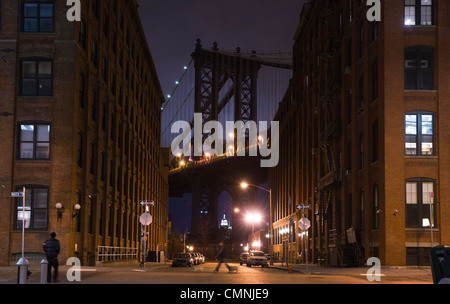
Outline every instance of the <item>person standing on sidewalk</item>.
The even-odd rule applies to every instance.
[[[47,256],[48,265],[47,276],[47,282],[51,284],[51,273],[52,267],[54,268],[54,272],[53,277],[54,282],[57,282],[58,274],[58,261],[57,257],[60,252],[60,244],[59,240],[56,239],[56,234],[57,233],[53,232],[50,235],[50,239],[45,241],[43,245],[43,249],[45,252]]]
[[[220,267],[222,263],[225,263],[225,264],[229,271],[231,271],[232,268],[226,263],[227,253],[227,249],[225,247],[223,242],[220,242],[219,245],[220,246],[219,251],[215,258],[219,260],[219,263],[214,271],[216,273],[218,272]]]

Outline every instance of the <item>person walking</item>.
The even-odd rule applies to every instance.
[[[47,276],[47,283],[51,283],[51,273],[52,267],[54,268],[53,281],[57,283],[58,273],[58,266],[59,266],[57,257],[60,252],[60,244],[59,240],[56,239],[56,234],[57,233],[53,232],[50,235],[50,239],[45,241],[43,245],[43,249],[45,252],[47,256],[48,265]]]
[[[221,265],[223,263],[225,264],[229,271],[230,273],[232,269],[226,262],[227,256],[227,250],[223,242],[220,242],[219,245],[219,251],[216,256],[215,258],[219,260],[219,263],[214,271],[214,273],[216,273],[218,272]]]

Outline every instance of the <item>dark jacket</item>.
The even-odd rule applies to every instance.
[[[217,255],[216,256],[217,259],[222,259],[227,258],[227,250],[225,246],[223,244],[219,249],[219,251]]]
[[[60,244],[59,240],[55,239],[56,238],[52,238],[44,242],[43,249],[44,250],[46,254],[48,259],[52,259],[57,258],[57,257],[60,252]]]

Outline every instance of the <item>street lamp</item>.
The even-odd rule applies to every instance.
[[[242,189],[246,189],[250,186],[255,187],[268,193],[269,193],[269,225],[270,245],[270,265],[273,265],[273,232],[272,213],[272,200],[271,189],[266,189],[257,185],[251,184],[248,183],[243,181],[240,185]]]
[[[256,213],[248,213],[246,216],[246,220],[247,222],[252,224],[252,235],[254,232],[254,224],[260,222],[262,218],[260,214]]]

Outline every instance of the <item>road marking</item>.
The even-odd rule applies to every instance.
[[[80,268],[79,271],[92,272],[98,271],[96,270],[98,269],[93,269],[87,268],[89,269],[86,268],[82,269],[84,268]]]

